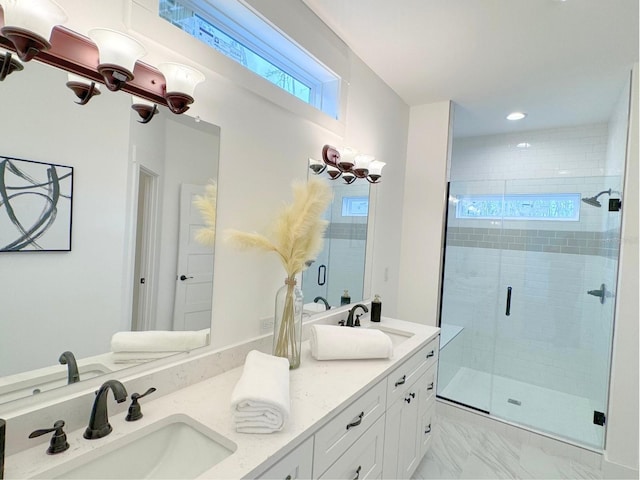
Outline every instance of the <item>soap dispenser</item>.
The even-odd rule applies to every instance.
[[[377,293],[371,303],[371,312],[370,321],[373,322],[380,322],[381,320],[381,301],[380,297]]]
[[[345,305],[350,304],[351,298],[347,289],[345,289],[343,294],[340,299],[340,305]]]

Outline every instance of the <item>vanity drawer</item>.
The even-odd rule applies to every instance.
[[[315,434],[313,472],[316,477],[323,472],[339,458],[384,412],[386,408],[386,380],[382,380],[350,405]]]
[[[359,480],[381,478],[382,469],[384,434],[384,418],[382,417],[375,422],[373,426],[368,430],[319,478],[322,479],[339,479],[352,480],[356,478]]]
[[[387,401],[389,405],[393,404],[396,400],[402,396],[405,390],[415,382],[428,368],[437,363],[438,356],[439,336],[438,336],[426,345],[388,376],[387,381]]]
[[[432,365],[420,378],[418,381],[418,389],[420,393],[420,411],[422,412],[435,402],[437,383],[437,365]]]
[[[264,479],[283,480],[310,479],[312,475],[313,436],[306,440],[269,469],[256,478]]]
[[[421,416],[420,433],[421,438],[420,442],[420,454],[422,458],[431,445],[433,436],[435,416],[435,402],[432,402]]]

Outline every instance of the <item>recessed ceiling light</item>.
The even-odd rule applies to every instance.
[[[527,142],[522,142],[515,145],[519,148],[527,148],[531,147],[531,144]]]
[[[513,121],[522,119],[526,117],[527,115],[526,113],[520,112],[513,112],[506,116],[506,118],[509,120]]]

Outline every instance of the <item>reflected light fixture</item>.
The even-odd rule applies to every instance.
[[[200,71],[188,66],[171,62],[165,62],[158,65],[158,70],[165,76],[166,84],[164,96],[171,111],[176,114],[181,114],[187,111],[194,100],[193,96],[196,85],[204,81],[205,77]]]
[[[141,119],[137,122],[144,124],[149,123],[155,114],[159,112],[156,104],[152,102],[136,96],[131,97],[132,104],[131,108],[138,113]]]
[[[4,25],[0,30],[0,34],[10,40],[15,47],[19,58],[26,63],[41,51],[45,51],[51,48],[49,41],[53,27],[65,23],[68,17],[63,9],[55,2],[51,0],[0,0],[4,15]]]
[[[68,75],[68,79],[66,86],[72,90],[79,100],[79,101],[74,102],[80,105],[85,105],[93,96],[100,95],[99,85],[98,85],[93,81],[84,77],[70,73]]]
[[[98,72],[104,77],[105,84],[109,90],[114,91],[121,89],[125,82],[131,81],[134,77],[133,72],[136,61],[141,58],[146,54],[146,50],[142,44],[133,38],[120,32],[114,30],[103,28],[94,28],[89,31],[88,35],[98,47],[99,55],[99,64],[97,68]]]
[[[347,184],[352,184],[357,178],[364,178],[370,183],[378,183],[382,176],[381,171],[385,163],[377,160],[371,155],[358,153],[354,148],[346,147],[340,150],[330,145],[324,145],[322,152],[322,162],[314,159],[309,159],[309,167],[314,174],[320,174],[326,171],[332,181],[342,177]]]
[[[526,113],[522,112],[513,112],[506,116],[507,121],[508,120],[513,121],[524,119],[527,115]]]
[[[3,81],[7,76],[15,71],[20,71],[24,69],[22,62],[10,52],[0,48],[0,81]]]

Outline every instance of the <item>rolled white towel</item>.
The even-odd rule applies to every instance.
[[[376,329],[352,328],[330,325],[313,325],[311,329],[310,343],[312,356],[317,360],[362,359],[390,358],[393,353],[393,347],[390,337],[381,331]]]
[[[111,352],[167,352],[186,351],[207,345],[209,337],[209,328],[197,331],[135,331],[131,332],[127,331],[118,332],[113,335],[111,341]]]
[[[270,433],[282,430],[290,412],[289,375],[289,363],[287,359],[265,354],[253,349],[247,354],[242,374],[234,389],[231,399],[232,412],[237,432],[244,433]]]

